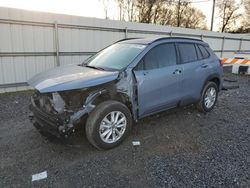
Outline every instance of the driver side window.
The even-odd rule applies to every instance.
[[[135,70],[147,70],[158,69],[164,67],[175,65],[176,65],[177,60],[176,55],[176,49],[174,43],[168,43],[164,44],[161,44],[153,48],[149,51],[147,53],[138,64]]]

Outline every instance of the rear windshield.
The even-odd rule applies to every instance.
[[[120,70],[126,67],[133,61],[135,57],[141,53],[146,46],[147,45],[135,44],[118,43],[110,46],[101,51],[95,55],[86,60],[83,64],[87,66],[90,66],[103,69],[112,70]]]

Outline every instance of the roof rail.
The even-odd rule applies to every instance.
[[[124,38],[126,39],[122,39],[115,42],[116,43],[128,40],[139,39],[143,39],[141,38]]]
[[[155,40],[154,39],[154,43],[156,41],[167,39],[179,39],[192,40],[204,42],[200,39],[196,39],[185,37],[162,37],[160,38],[159,38]]]
[[[203,42],[202,40],[198,39],[189,38],[185,37],[159,37],[147,38],[143,38],[137,37],[139,38],[128,38],[122,39],[118,41],[114,42],[116,43],[129,40],[138,39],[144,40],[147,41],[147,44],[150,44],[155,42],[158,41],[170,39],[179,39],[195,41]]]

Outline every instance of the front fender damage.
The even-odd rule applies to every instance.
[[[70,127],[74,127],[73,125],[79,122],[82,117],[86,114],[89,114],[96,106],[96,105],[92,103],[97,97],[105,93],[107,93],[107,90],[99,90],[101,91],[91,93],[86,99],[86,100],[84,104],[80,110],[76,112],[71,116],[70,117],[69,123]],[[61,127],[62,130],[66,128],[65,127]]]

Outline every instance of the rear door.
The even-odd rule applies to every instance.
[[[205,80],[208,76],[210,73],[210,69],[209,71],[210,66],[208,60],[209,54],[203,46],[204,50],[203,54],[200,49],[203,45],[197,45],[193,43],[178,43],[177,45],[179,50],[179,54],[180,54],[183,71],[183,75],[181,79],[181,84],[182,102],[185,103],[190,103],[195,101],[199,99],[200,95],[200,92],[203,86]],[[200,48],[198,47],[201,46]]]
[[[137,86],[139,114],[140,117],[168,108],[175,107],[180,99],[180,77],[182,72],[181,65],[178,65],[177,62],[176,48],[174,43],[167,43],[165,44],[161,44],[153,48],[146,54],[135,68],[134,72],[137,82]]]

